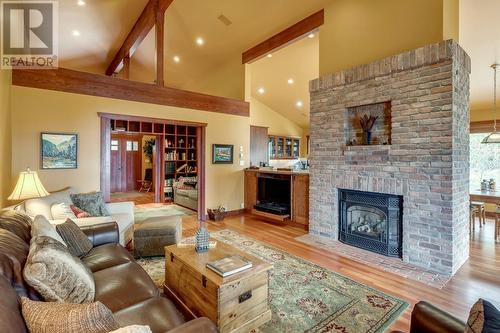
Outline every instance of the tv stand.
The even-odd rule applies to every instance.
[[[281,171],[276,171],[264,169],[247,169],[245,172],[245,208],[246,212],[251,214],[255,217],[265,221],[289,225],[302,228],[308,230],[309,220],[309,174],[305,172]],[[265,185],[267,183],[262,179],[278,179],[284,181],[284,185],[288,182],[289,186],[276,184],[276,185],[271,184]],[[263,194],[262,186],[272,187],[266,191],[274,190],[274,192],[267,196]],[[278,192],[289,192],[282,197],[275,197]]]

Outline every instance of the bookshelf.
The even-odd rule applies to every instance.
[[[173,198],[173,183],[181,177],[194,177],[198,175],[198,152],[197,127],[184,125],[165,124],[164,145],[164,181],[165,201],[171,201]]]

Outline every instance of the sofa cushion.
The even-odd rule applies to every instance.
[[[110,215],[106,207],[104,198],[102,192],[97,191],[95,192],[83,193],[75,194],[71,194],[70,197],[74,205],[88,213],[91,217],[108,216]]]
[[[31,236],[31,226],[32,222],[31,218],[27,215],[21,212],[12,210],[5,210],[0,212],[0,229],[4,229],[10,231],[22,239],[27,243],[29,243]]]
[[[71,208],[72,205],[67,205],[69,204],[63,202],[61,203],[56,203],[52,204],[51,209],[52,220],[53,219],[59,219],[76,218],[76,216],[73,212]]]
[[[116,319],[121,326],[134,324],[149,325],[153,332],[166,332],[173,328],[183,324],[184,320],[181,314],[177,310],[171,301],[164,297],[158,296],[130,306],[114,313]]]
[[[133,257],[125,248],[120,245],[116,244],[105,244],[93,248],[84,256],[81,259],[86,266],[93,272],[133,261]]]
[[[6,230],[0,229],[0,274],[7,279],[19,295],[28,297],[35,300],[42,299],[40,295],[24,281],[22,270],[27,258],[29,251],[29,245],[16,235]]]
[[[135,262],[130,262],[100,270],[94,273],[95,286],[96,286],[95,300],[101,302],[107,306],[111,311],[115,312],[155,296],[159,296],[159,291],[147,273]]]
[[[106,333],[110,331],[118,329],[119,325],[113,316],[112,312],[99,302],[87,304],[55,303],[32,301],[24,297],[21,299],[23,316],[30,333],[60,333],[75,332],[98,333]]]
[[[69,252],[75,256],[80,257],[88,253],[93,247],[92,243],[85,234],[71,219],[67,219],[65,223],[60,224],[56,225],[56,230],[63,239],[67,245]]]
[[[49,237],[44,236],[40,236],[32,240],[30,247],[29,254],[23,270],[23,275],[26,282],[40,293],[46,301],[66,302],[75,303],[87,303],[94,301],[95,286],[92,274],[88,268],[82,263],[80,259],[70,254],[67,248],[59,242]]]
[[[62,238],[57,232],[55,226],[50,223],[43,215],[37,215],[34,220],[32,225],[31,232],[31,243],[38,237],[44,236],[49,237],[59,242],[66,247],[66,243]]]
[[[52,220],[51,208],[54,203],[66,203],[70,206],[72,204],[70,194],[73,191],[71,187],[57,192],[54,192],[49,195],[45,197],[33,199],[26,200],[24,203],[24,207],[26,214],[33,218],[38,215],[44,215],[47,219]]]
[[[9,281],[3,277],[0,276],[0,332],[19,333],[28,333],[27,328],[25,325],[22,315],[18,296],[15,291],[11,286]]]

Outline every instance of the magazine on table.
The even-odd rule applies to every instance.
[[[226,277],[240,272],[251,268],[253,263],[239,255],[231,255],[212,262],[207,263],[207,267],[221,276]]]

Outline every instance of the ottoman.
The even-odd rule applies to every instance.
[[[181,241],[182,233],[182,221],[180,216],[161,216],[159,217],[151,217],[134,226],[134,253],[135,257],[165,256],[164,246],[176,244]]]

